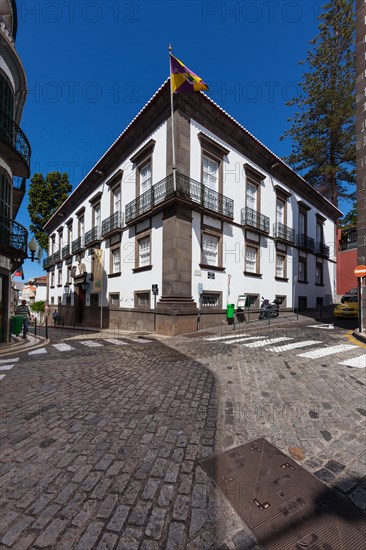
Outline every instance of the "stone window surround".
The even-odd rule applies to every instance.
[[[152,270],[151,258],[152,260],[152,241],[151,236],[152,232],[150,227],[149,229],[141,231],[141,232],[135,235],[135,268],[132,269],[133,273],[137,273],[143,271]],[[150,264],[146,265],[140,266],[140,252],[139,241],[145,237],[150,237]]]
[[[205,156],[210,159],[218,163],[218,173],[217,192],[223,195],[223,162],[224,158],[229,154],[229,150],[228,150],[212,139],[206,135],[201,132],[197,135],[201,145],[201,182],[203,182],[203,159]]]
[[[202,269],[207,269],[213,271],[225,271],[225,267],[223,267],[223,230],[221,224],[221,229],[216,228],[207,225],[201,222],[201,240],[200,245],[201,257],[201,261],[199,265]],[[203,236],[204,234],[219,238],[218,239],[218,265],[212,265],[203,263]]]
[[[135,290],[134,293],[134,307],[137,308],[150,308],[151,306],[151,291],[146,289],[147,290]],[[148,304],[138,304],[139,296],[144,295],[149,297],[149,301]]]
[[[112,246],[109,250],[109,271],[108,278],[116,277],[121,275],[121,248],[120,243],[117,244]],[[119,259],[120,264],[120,268],[118,272],[114,272],[113,269],[113,252],[117,250],[119,250],[120,256],[120,261]]]
[[[244,272],[243,272],[245,276],[262,278],[262,275],[260,272],[260,253],[259,253],[261,249],[260,244],[251,242],[246,242],[245,245],[244,267]],[[246,254],[247,248],[248,246],[256,250],[256,270],[255,272],[247,271],[246,268]]]
[[[130,158],[131,163],[135,166],[135,172],[136,176],[135,183],[135,197],[141,196],[140,187],[140,171],[146,164],[151,163],[151,173],[153,179],[153,152],[155,147],[156,141],[153,139],[151,139],[135,154]]]
[[[109,296],[108,301],[110,307],[119,307],[120,301],[120,293],[118,292],[112,292],[108,294],[110,295]],[[117,297],[118,304],[116,304],[112,303],[114,299],[113,297]]]

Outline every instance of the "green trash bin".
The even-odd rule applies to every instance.
[[[234,324],[235,306],[235,304],[227,304],[227,321],[229,325],[230,325]]]
[[[11,319],[11,333],[17,336],[22,332],[23,326],[23,316],[13,316]]]

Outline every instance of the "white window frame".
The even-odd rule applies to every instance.
[[[281,253],[277,252],[276,257],[276,277],[279,278],[285,278],[286,274],[286,255]]]
[[[202,259],[202,264],[212,266],[219,266],[219,249],[220,237],[209,233],[202,233],[202,245],[201,249]]]
[[[111,249],[111,265],[110,263],[111,274],[120,273],[121,271],[121,253],[120,246],[116,247]]]
[[[152,236],[148,235],[138,239],[138,267],[143,267],[151,265],[151,237]]]
[[[219,162],[203,154],[202,161],[202,182],[204,186],[214,191],[218,192],[219,178],[219,170],[220,166]]]
[[[245,250],[245,272],[252,273],[257,273],[258,267],[258,248],[248,245],[246,245]]]

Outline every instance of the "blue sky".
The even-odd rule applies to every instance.
[[[284,104],[299,92],[298,84],[305,69],[298,62],[306,59],[309,41],[317,35],[318,17],[324,2],[308,0],[297,1],[277,0],[223,2],[217,1],[189,1],[49,0],[18,0],[18,32],[16,45],[27,74],[28,94],[21,125],[32,146],[31,173],[53,171],[68,172],[70,180],[75,187],[169,75],[168,45],[172,44],[174,54],[210,86],[209,96],[280,157],[290,153],[290,140],[280,142],[279,138],[289,126],[288,120],[292,110]],[[25,279],[43,274],[42,267],[27,260],[24,265]],[[29,228],[26,196],[16,220]]]

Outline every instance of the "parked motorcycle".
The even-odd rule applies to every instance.
[[[279,306],[281,302],[280,300],[276,299],[271,302],[267,299],[262,298],[260,309],[259,319],[275,318],[278,317],[279,313]]]

